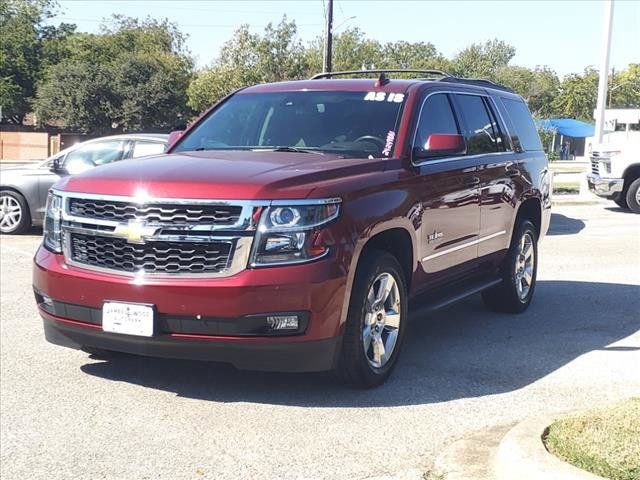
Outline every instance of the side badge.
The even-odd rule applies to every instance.
[[[437,241],[442,238],[443,238],[443,232],[435,231],[435,229],[433,233],[428,235],[428,243],[431,243]]]

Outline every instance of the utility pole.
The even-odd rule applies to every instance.
[[[598,92],[596,111],[595,136],[595,143],[602,143],[605,115],[605,110],[607,98],[610,49],[613,13],[613,0],[605,0],[604,4],[602,48],[602,53],[600,66]]]
[[[615,68],[611,68],[611,78],[609,87],[608,98],[608,108],[611,109],[612,105],[612,95],[614,88],[613,83],[614,85],[615,77]]]
[[[323,72],[328,73],[332,71],[332,41],[333,19],[333,0],[328,0],[327,10],[326,15],[326,22],[324,52],[324,59]]]

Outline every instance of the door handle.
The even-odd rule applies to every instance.
[[[479,177],[474,177],[476,176],[472,177],[467,177],[465,180],[465,185],[469,187],[473,187],[478,185],[480,184],[480,180]]]

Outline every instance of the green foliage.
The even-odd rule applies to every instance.
[[[479,78],[494,79],[498,71],[502,68],[506,67],[515,54],[515,48],[500,40],[495,39],[480,43],[475,43],[458,53],[451,62],[451,73],[459,77]]]
[[[0,32],[2,32],[0,44],[0,103],[3,107],[3,116],[16,123],[20,123],[30,108],[30,101],[34,94],[37,82],[40,78],[42,58],[50,53],[46,46],[50,45],[52,39],[61,37],[74,29],[72,25],[64,25],[61,31],[55,27],[45,26],[43,22],[52,16],[56,3],[51,0],[3,0],[0,4]]]
[[[598,77],[598,73],[593,67],[587,67],[583,74],[574,74],[570,75],[563,80],[560,86],[559,92],[552,103],[552,107],[555,113],[561,117],[573,118],[589,122],[593,122],[593,111],[595,108],[597,99]]]
[[[56,51],[62,61],[46,68],[46,76],[39,88],[34,110],[42,123],[58,123],[84,132],[107,133],[113,131],[168,130],[188,116],[186,91],[191,77],[192,61],[184,47],[184,38],[174,25],[166,21],[159,22],[150,18],[144,21],[116,16],[102,26],[101,35],[79,34],[67,36],[64,41],[56,46]]]
[[[629,64],[627,69],[618,73],[610,79],[609,93],[612,107],[617,108],[640,108],[640,63]]]

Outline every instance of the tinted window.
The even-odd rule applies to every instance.
[[[460,134],[447,94],[436,94],[427,98],[422,109],[418,127],[414,146],[422,150],[431,134]]]
[[[301,91],[294,92],[242,93],[236,94],[215,110],[179,142],[174,151],[199,150],[253,150],[289,147],[338,153],[345,156],[364,158],[390,156],[396,134],[396,130],[405,94],[383,92]]]
[[[533,120],[526,104],[522,101],[502,98],[502,102],[507,112],[516,131],[515,132],[519,140],[520,144],[525,151],[538,150],[542,150],[542,146]]]
[[[134,158],[149,155],[159,154],[164,152],[166,146],[162,143],[154,142],[136,141],[133,151],[132,157]]]
[[[471,95],[456,95],[457,101],[462,113],[464,119],[465,129],[464,133],[467,143],[467,154],[471,155],[497,152],[502,149],[498,130],[496,122],[491,117],[484,100],[481,96]]]

